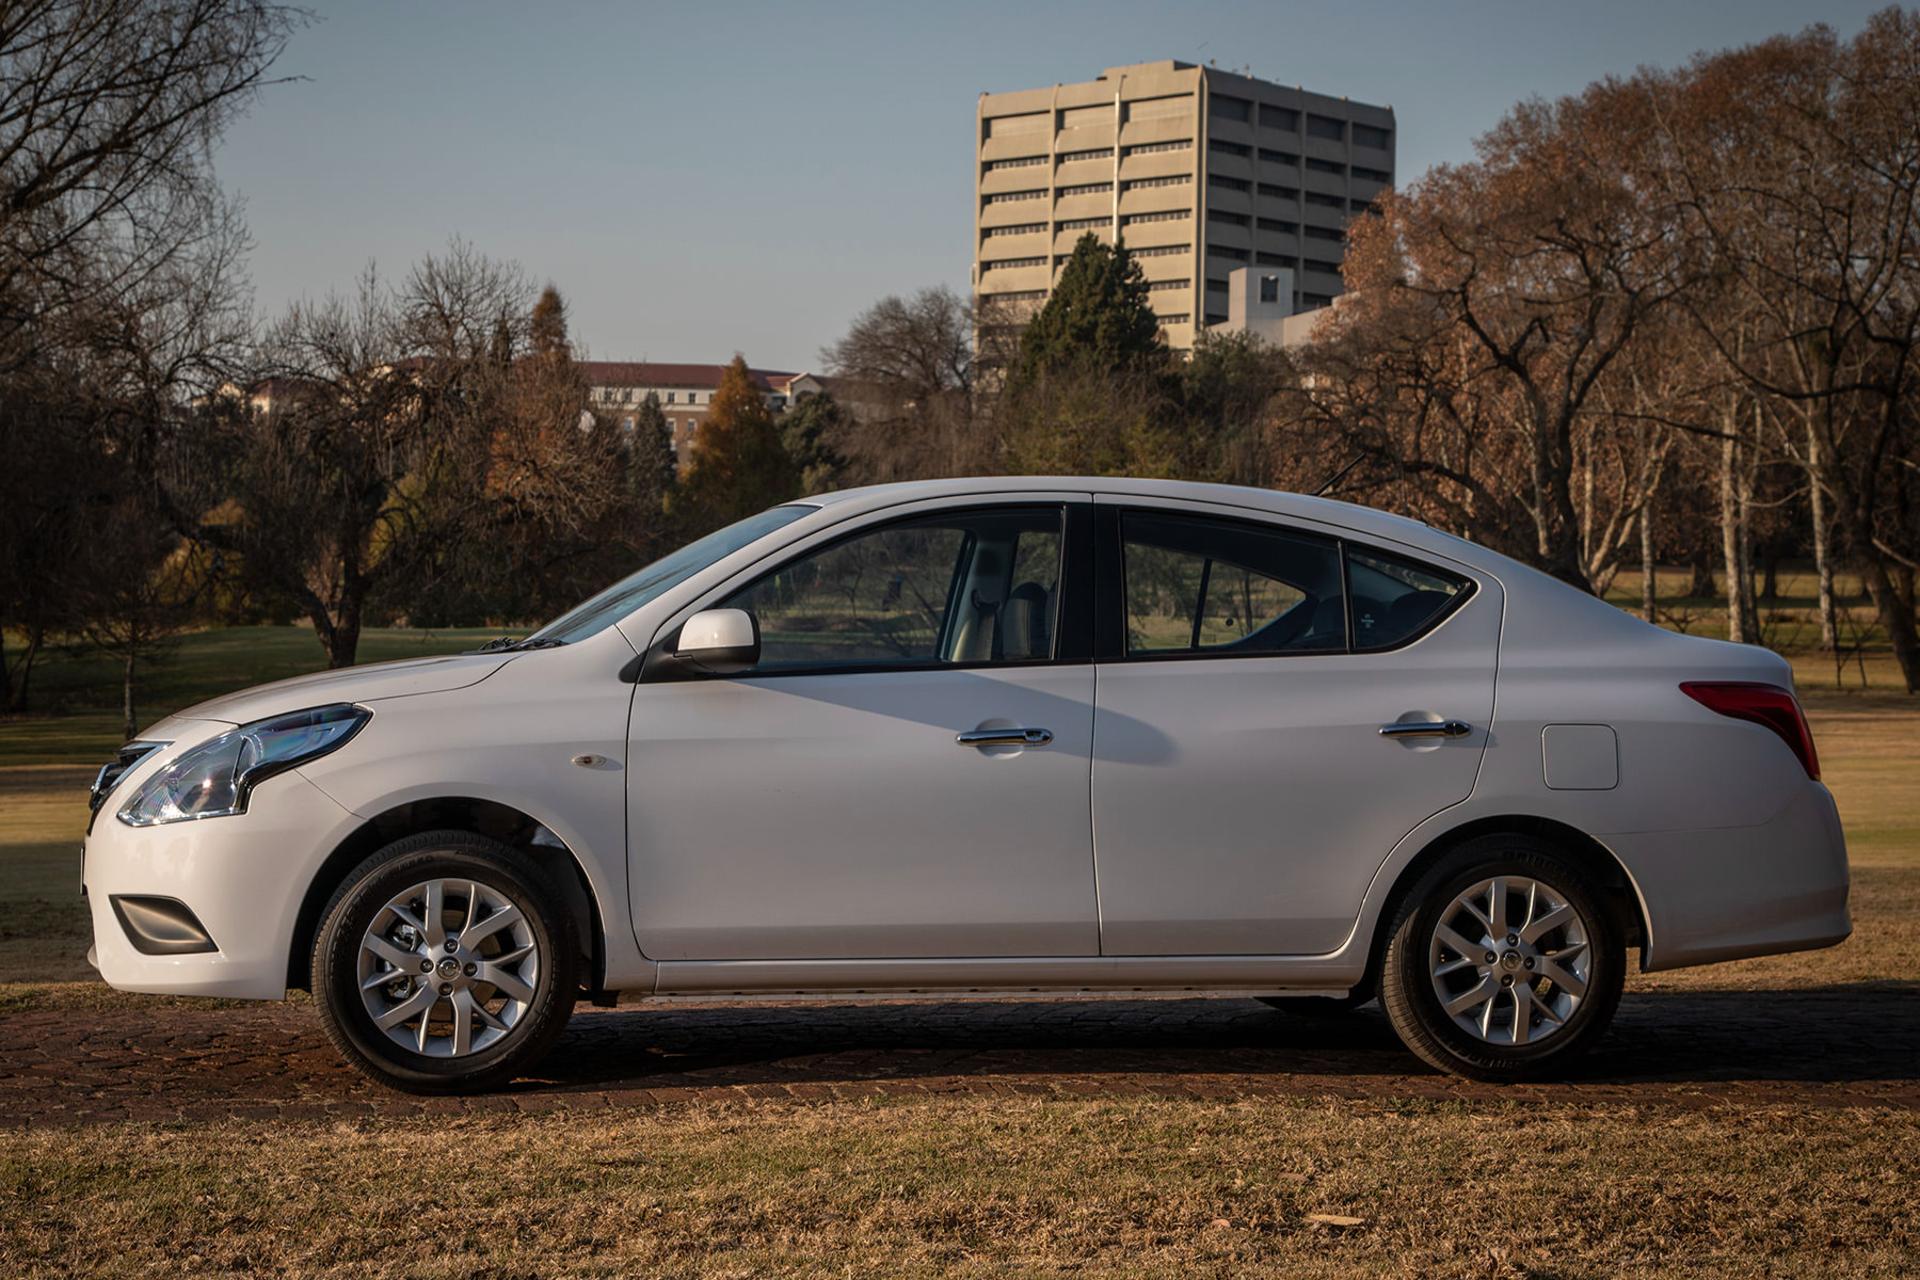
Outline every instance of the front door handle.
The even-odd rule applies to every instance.
[[[1005,729],[980,729],[961,732],[956,735],[956,742],[962,746],[977,747],[1002,745],[1025,746],[1041,746],[1050,743],[1054,737],[1052,731],[1044,728],[1009,728]]]
[[[1472,725],[1460,720],[1398,722],[1380,726],[1378,731],[1381,736],[1391,738],[1431,737],[1455,738],[1468,735],[1472,730]]]

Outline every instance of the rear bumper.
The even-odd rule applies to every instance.
[[[1847,905],[1850,881],[1843,831],[1830,791],[1818,783],[1809,783],[1773,819],[1757,826],[1611,834],[1603,837],[1630,874],[1639,893],[1649,935],[1642,953],[1642,968],[1652,971],[1835,945],[1851,935],[1852,925]]]
[[[361,822],[295,771],[271,778],[257,789],[245,814],[143,828],[128,827],[103,809],[87,839],[84,876],[94,938],[88,957],[106,982],[120,991],[278,1000],[285,995],[290,945],[306,890],[326,857]],[[172,899],[187,908],[211,941],[212,949],[155,953],[151,938],[138,945],[112,901],[117,897]]]

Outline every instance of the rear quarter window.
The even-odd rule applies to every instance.
[[[1346,551],[1354,652],[1378,651],[1404,645],[1432,629],[1466,598],[1472,586],[1470,579],[1395,556],[1349,545]]]

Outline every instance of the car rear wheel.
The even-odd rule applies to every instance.
[[[1470,841],[1442,858],[1409,892],[1395,916],[1382,963],[1381,1001],[1400,1039],[1420,1058],[1441,1070],[1482,1080],[1515,1081],[1555,1074],[1605,1034],[1625,982],[1624,936],[1602,888],[1584,868],[1545,842],[1521,835],[1493,835]]]
[[[578,944],[572,918],[540,870],[497,841],[468,832],[442,831],[410,836],[378,851],[350,873],[323,913],[313,955],[313,980],[326,1034],[343,1055],[373,1078],[408,1092],[443,1093],[484,1089],[530,1069],[553,1043],[571,1014],[578,981]]]

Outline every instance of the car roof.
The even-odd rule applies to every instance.
[[[1405,543],[1455,558],[1473,560],[1486,550],[1413,519],[1343,501],[1246,486],[1171,480],[1120,477],[1058,476],[980,476],[883,484],[842,490],[803,499],[805,503],[825,508],[873,509],[926,498],[1032,492],[1081,492],[1106,495],[1189,500],[1298,518]]]

